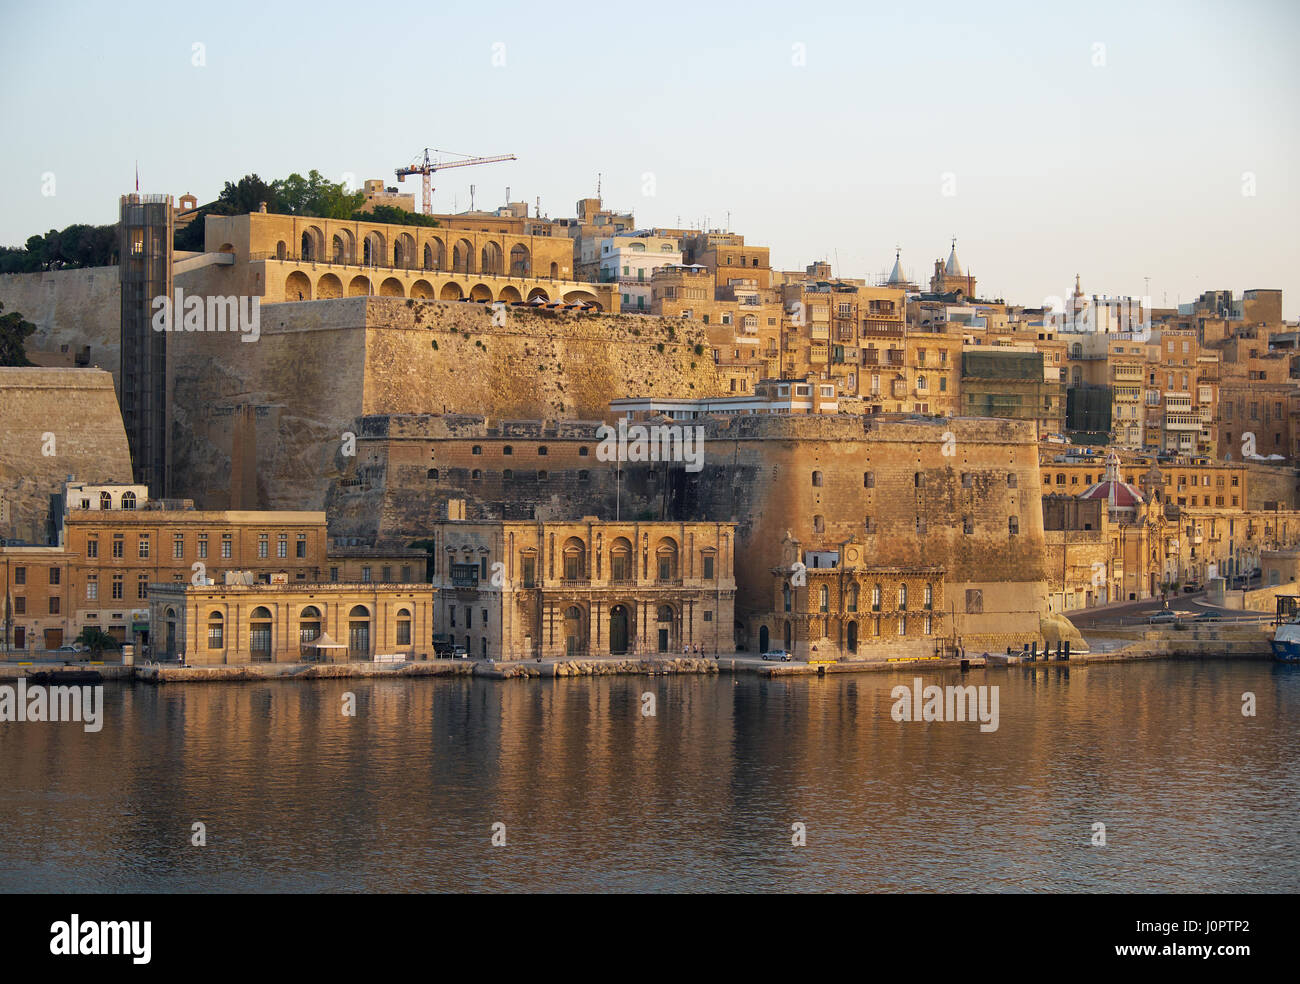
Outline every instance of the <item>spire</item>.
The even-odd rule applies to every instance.
[[[896,246],[896,259],[892,269],[886,282],[886,286],[900,286],[908,282],[901,268],[901,248]]]
[[[961,278],[965,276],[958,261],[955,250],[956,239],[954,235],[950,253],[944,272],[945,276]]]

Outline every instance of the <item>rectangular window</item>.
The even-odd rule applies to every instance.
[[[86,549],[86,557],[92,559],[98,557],[98,541],[97,537],[91,537],[87,540]]]
[[[139,575],[137,581],[137,599],[144,600],[148,598],[148,589],[149,579],[148,575]]]
[[[60,614],[60,598],[57,596],[53,596],[48,599],[48,604],[49,614]]]
[[[209,622],[207,648],[211,650],[219,650],[223,648],[224,632],[224,628],[222,622]]]
[[[465,616],[465,628],[472,628],[472,608],[469,606],[465,606],[464,610]]]
[[[710,609],[703,612],[703,621],[707,623],[713,621],[713,613]]]
[[[330,581],[333,583],[337,583],[339,580],[339,567],[330,567]]]
[[[711,580],[714,576],[714,556],[706,556],[703,560],[703,575],[706,580]]]
[[[87,600],[92,601],[97,600],[98,592],[98,578],[97,574],[87,574],[86,594]]]
[[[208,533],[198,534],[197,545],[197,556],[201,559],[206,559],[208,555]]]
[[[221,559],[231,559],[233,546],[232,534],[224,532],[221,536]]]
[[[26,567],[14,567],[14,581],[15,585],[26,585]]]
[[[269,555],[269,539],[268,534],[264,533],[258,534],[257,555],[259,559],[266,559]]]
[[[403,565],[401,568],[401,583],[410,583],[412,580],[412,567],[409,565]]]
[[[390,565],[386,565],[381,568],[381,583],[392,583],[392,569]]]
[[[184,534],[174,534],[173,559],[183,559],[184,555]]]
[[[121,534],[115,534],[114,536],[111,553],[113,558],[124,558],[124,536]]]
[[[397,645],[409,645],[411,641],[411,622],[407,619],[400,619],[397,624]]]
[[[301,559],[307,557],[307,536],[303,533],[298,533],[296,543],[296,557]]]
[[[60,568],[54,567],[48,568],[48,583],[51,585],[59,585],[61,572]]]
[[[13,600],[14,606],[14,613],[19,615],[26,614],[26,598],[23,596],[15,596]]]
[[[277,541],[277,557],[283,559],[288,557],[288,537],[287,533],[279,533]]]
[[[141,534],[139,539],[138,548],[138,555],[140,559],[147,559],[150,555],[150,539],[148,534]]]
[[[124,575],[120,574],[113,574],[112,579],[111,596],[113,600],[120,600],[124,598]]]
[[[362,582],[370,582],[372,579],[372,568],[369,566],[363,566],[361,570],[361,578]]]

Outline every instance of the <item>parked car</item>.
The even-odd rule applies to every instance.
[[[1177,617],[1173,612],[1163,611],[1149,617],[1148,622],[1151,624],[1171,623],[1176,621]]]
[[[86,650],[75,645],[63,645],[52,651],[60,655],[80,655]]]
[[[451,656],[455,659],[469,659],[468,650],[463,646],[457,646],[453,648]]]
[[[761,658],[765,661],[791,661],[792,657],[790,653],[781,649],[774,649],[763,653]]]

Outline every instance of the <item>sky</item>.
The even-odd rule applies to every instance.
[[[728,228],[771,250],[772,266],[792,270],[825,258],[838,276],[875,278],[889,269],[897,246],[910,276],[924,284],[952,238],[981,295],[1033,306],[1071,291],[1077,273],[1086,292],[1150,297],[1157,307],[1185,303],[1208,289],[1282,288],[1287,319],[1300,317],[1300,4],[1292,0],[1077,4],[907,2],[554,4],[520,3],[356,6],[348,4],[22,3],[0,0],[0,246],[76,222],[113,223],[119,195],[133,190],[138,160],[141,192],[214,198],[225,182],[253,172],[268,180],[315,168],[334,180],[385,179],[428,147],[474,155],[516,154],[519,160],[436,173],[434,211],[465,210],[474,183],[478,208],[540,198],[543,215],[566,216],[600,184],[606,207],[634,212],[639,226]],[[399,186],[420,198],[418,176]]]

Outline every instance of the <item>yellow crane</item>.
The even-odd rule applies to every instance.
[[[464,159],[445,162],[433,162],[429,154],[447,154],[451,152],[425,148],[422,159],[418,158],[410,165],[396,169],[396,175],[400,183],[407,175],[421,174],[423,187],[423,214],[431,214],[431,197],[433,189],[431,185],[431,176],[434,171],[451,168],[490,163],[518,159],[512,154],[478,157],[468,157]],[[466,155],[451,155],[459,158]]]

